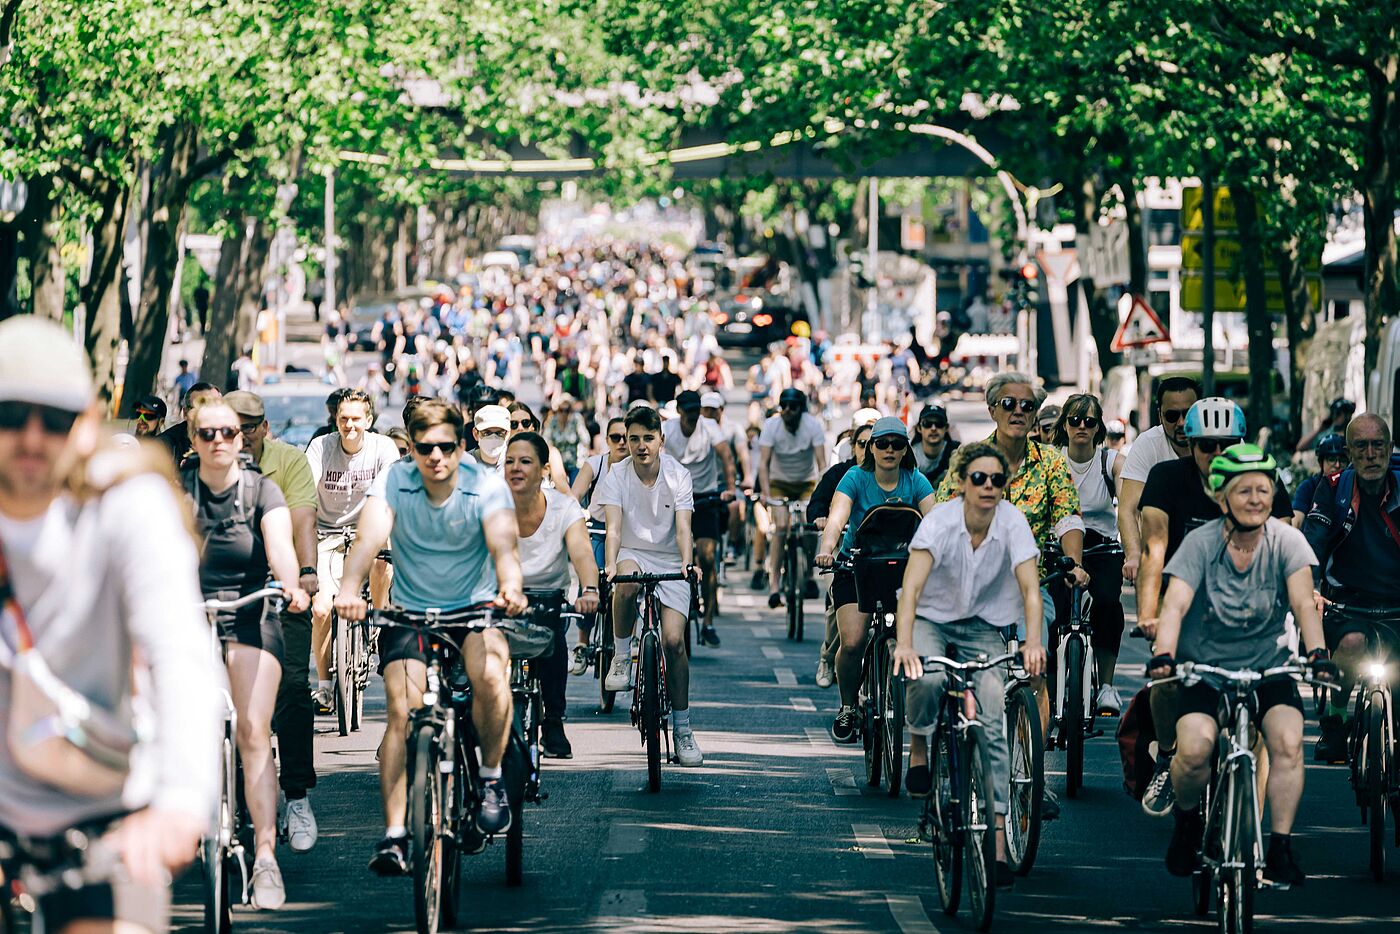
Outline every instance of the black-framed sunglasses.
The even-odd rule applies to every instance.
[[[457,441],[444,441],[442,442],[415,442],[413,445],[414,450],[420,455],[426,457],[430,456],[436,450],[441,452],[445,455],[450,455],[455,450],[460,450],[460,443]]]
[[[516,431],[527,430],[532,430],[534,426],[533,420],[525,419],[520,420],[513,420],[511,423],[511,428]]]
[[[870,444],[868,438],[863,439],[852,440],[852,447],[866,447]]]
[[[46,433],[56,435],[67,435],[78,417],[79,413],[59,408],[17,401],[0,402],[0,430],[17,431],[23,429],[33,414],[38,416],[42,430]]]
[[[993,487],[999,489],[1004,488],[1007,482],[1007,475],[1002,472],[989,473],[982,471],[974,471],[968,474],[968,479],[972,482],[974,486],[980,487],[986,485],[989,481]]]
[[[871,442],[874,448],[882,451],[887,450],[902,451],[908,448],[908,440],[897,437],[882,437]]]
[[[263,423],[260,419],[260,421],[248,422],[240,422],[240,431],[246,436],[250,435],[257,431]]]
[[[1020,413],[1029,414],[1035,411],[1038,407],[1036,403],[1032,400],[1027,400],[1023,399],[1019,400],[1008,397],[1003,397],[998,402],[999,407],[1005,412],[1009,413],[1015,411],[1019,406]]]
[[[1193,439],[1192,443],[1195,448],[1205,454],[1214,454],[1228,446],[1230,442],[1214,439]]]
[[[611,433],[607,435],[607,440],[612,443],[623,443],[627,440],[625,434],[617,433]]]
[[[1170,409],[1161,411],[1161,418],[1164,424],[1174,424],[1183,418],[1187,413],[1188,409]]]
[[[934,416],[919,419],[918,423],[920,427],[925,428],[933,427],[944,428],[948,428],[948,421]]]
[[[1100,421],[1096,416],[1088,415],[1080,416],[1076,415],[1066,417],[1066,423],[1069,427],[1078,428],[1096,429],[1099,425]]]
[[[222,426],[215,428],[200,428],[196,430],[198,437],[206,443],[211,443],[218,437],[225,441],[232,441],[241,434],[241,428],[229,426]]]
[[[137,410],[135,413],[135,420],[138,422],[158,422],[160,417],[157,413],[146,410]]]

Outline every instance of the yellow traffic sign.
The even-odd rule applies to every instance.
[[[1241,312],[1245,310],[1245,290],[1242,282],[1225,275],[1216,275],[1214,282],[1215,311],[1220,312]],[[1183,269],[1181,281],[1181,306],[1184,311],[1203,312],[1204,278],[1198,274]],[[1268,275],[1265,280],[1267,309],[1273,313],[1282,313],[1286,311],[1282,284],[1277,275]],[[1305,282],[1314,306],[1320,306],[1322,294],[1321,277],[1309,276]]]
[[[1201,208],[1203,199],[1201,187],[1182,189],[1182,230],[1190,232],[1198,232],[1204,229],[1203,215]],[[1214,197],[1215,211],[1215,228],[1217,232],[1237,230],[1237,225],[1235,213],[1228,187],[1221,186],[1216,189]]]

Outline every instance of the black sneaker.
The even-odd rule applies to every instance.
[[[760,591],[767,588],[768,578],[766,571],[758,570],[754,572],[751,582],[751,590]]]
[[[713,626],[703,626],[700,635],[700,640],[702,644],[709,647],[716,648],[720,646],[721,642],[719,635]]]
[[[995,864],[995,887],[998,889],[1010,889],[1014,887],[1015,875],[1008,862],[998,860]]]
[[[1056,797],[1047,787],[1043,791],[1041,806],[1041,819],[1043,822],[1056,820],[1060,817],[1061,811],[1060,806]]]
[[[407,837],[392,837],[386,836],[377,845],[368,867],[370,871],[382,877],[396,877],[406,875],[410,869],[408,856],[409,842]]]
[[[1325,715],[1320,718],[1320,736],[1315,746],[1313,758],[1316,762],[1337,763],[1345,763],[1347,759],[1347,741],[1345,725],[1339,715]]]
[[[541,743],[543,755],[548,758],[563,759],[572,759],[572,748],[564,730],[562,720],[558,718],[545,718],[542,724]]]
[[[927,765],[911,766],[908,770],[905,777],[905,786],[910,798],[923,798],[929,796],[931,789],[931,772]]]
[[[815,599],[819,596],[819,592],[817,584],[815,580],[810,579],[806,581],[804,589],[804,599]]]
[[[841,706],[831,728],[832,735],[835,742],[843,744],[855,744],[858,740],[858,720],[857,713],[854,707]]]
[[[775,609],[781,607],[783,604],[783,598],[781,594],[777,592],[772,592],[768,598],[768,605],[770,609]]]
[[[1286,888],[1303,885],[1306,877],[1296,862],[1291,850],[1291,840],[1275,835],[1271,837],[1266,857],[1263,875],[1266,881],[1277,887]]]
[[[499,834],[508,830],[512,821],[512,815],[505,787],[502,779],[487,779],[483,782],[482,799],[476,818],[476,826],[481,833],[489,835]]]
[[[1199,807],[1192,811],[1185,811],[1178,807],[1174,807],[1172,812],[1175,822],[1174,832],[1166,856],[1166,867],[1173,876],[1188,877],[1198,868],[1198,856],[1204,833],[1204,823]]]

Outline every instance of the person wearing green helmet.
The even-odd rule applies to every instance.
[[[1337,669],[1329,657],[1312,592],[1312,569],[1317,560],[1304,536],[1288,522],[1270,516],[1277,486],[1274,458],[1253,444],[1232,445],[1211,461],[1206,481],[1222,515],[1188,533],[1166,568],[1170,580],[1158,624],[1148,674],[1155,678],[1169,677],[1183,660],[1233,669],[1259,671],[1287,664],[1292,654],[1288,613],[1291,608],[1315,678],[1336,681]],[[1263,679],[1255,690],[1258,718],[1271,759],[1266,791],[1272,832],[1264,866],[1265,878],[1276,884],[1297,885],[1305,879],[1291,851],[1291,830],[1303,787],[1303,709],[1295,681],[1288,677]],[[1171,874],[1186,877],[1194,871],[1204,832],[1201,797],[1209,778],[1218,732],[1219,691],[1204,682],[1180,689],[1177,699],[1176,750],[1171,769],[1176,827],[1165,861]]]

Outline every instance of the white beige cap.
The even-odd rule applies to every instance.
[[[724,396],[718,392],[711,391],[703,394],[701,400],[701,404],[702,408],[724,408],[725,404]]]
[[[495,429],[510,431],[510,413],[508,409],[499,405],[487,405],[480,408],[476,411],[473,421],[474,426],[477,431],[485,431]]]
[[[48,406],[74,412],[85,410],[94,401],[94,387],[87,358],[83,349],[63,327],[51,320],[31,315],[19,315],[0,322],[0,401],[16,401]]]
[[[877,409],[868,407],[856,410],[852,416],[852,429],[858,429],[867,425],[873,425],[878,419],[882,417],[882,413]]]

